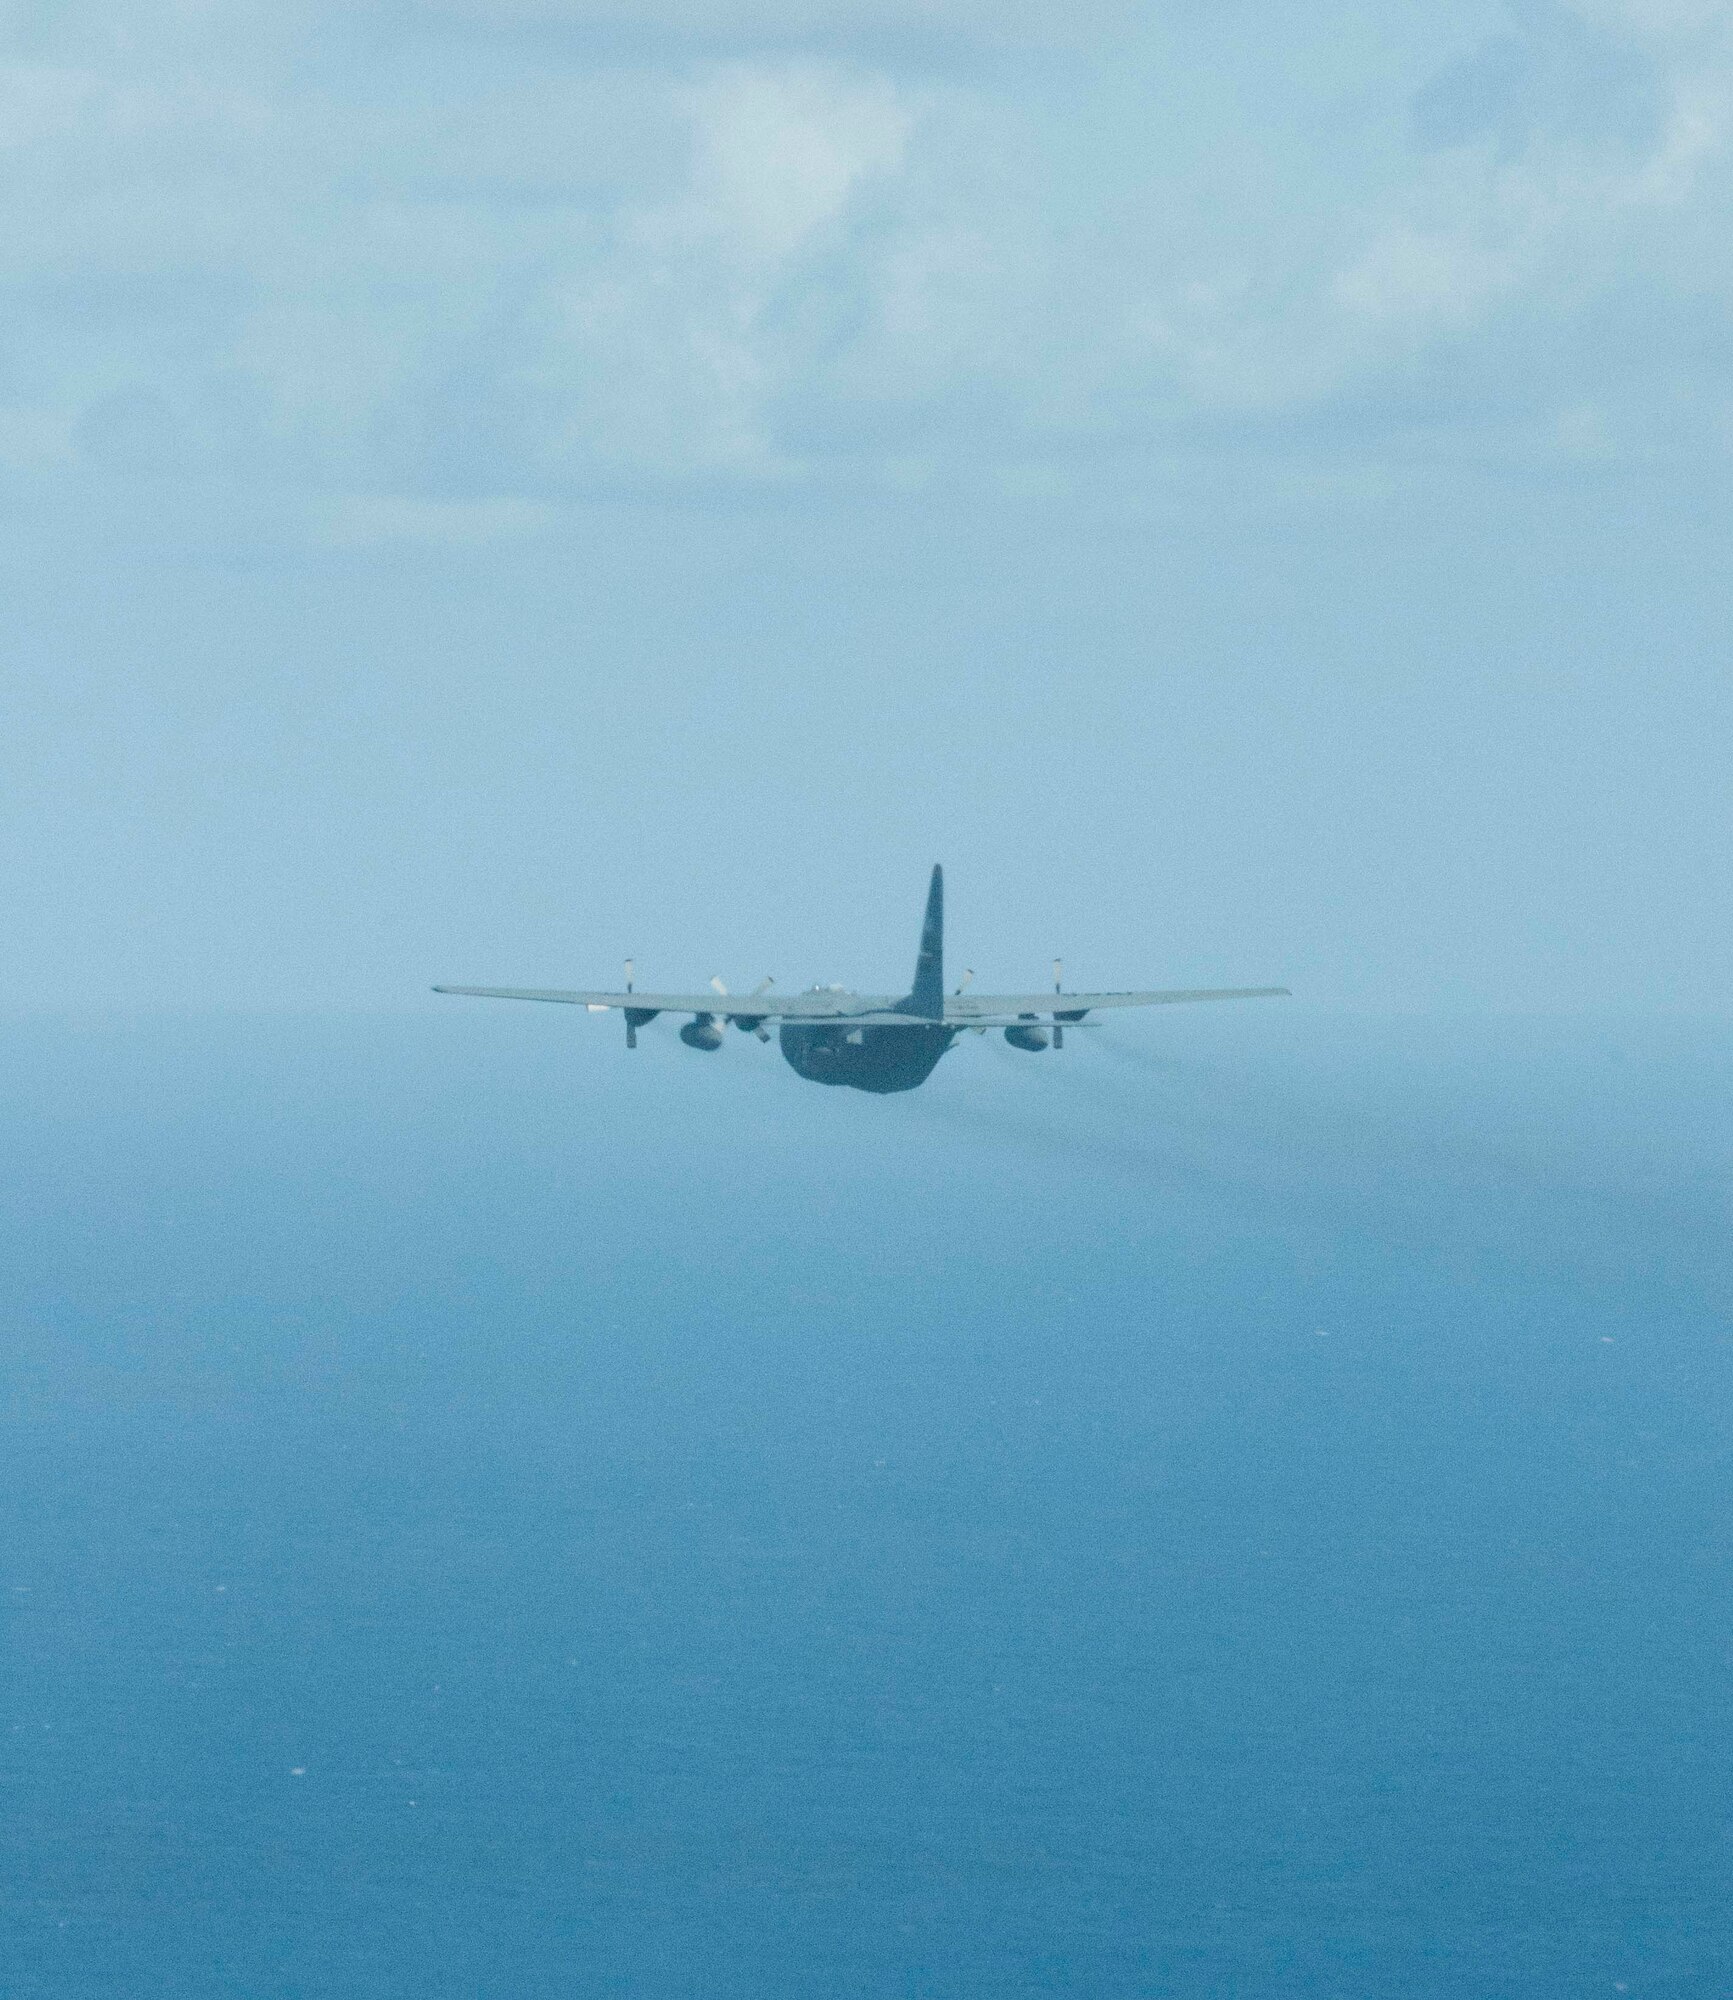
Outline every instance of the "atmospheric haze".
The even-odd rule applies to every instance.
[[[0,1987],[7,2000],[704,2000],[1591,1995],[1720,2000],[1733,1988],[1728,1882],[1731,932],[1726,918],[1733,14],[1708,0],[1474,0],[1459,9],[932,0],[201,0],[126,12],[81,1],[0,9],[0,690]],[[950,975],[983,995],[1135,988],[1292,987],[1280,1004],[1114,1016],[1037,1055],[968,1034],[913,1093],[814,1090],[748,1032],[707,1053],[568,1008],[459,1006],[434,981],[661,992],[906,993],[921,892],[943,857]]]

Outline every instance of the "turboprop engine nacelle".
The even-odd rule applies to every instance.
[[[1020,1024],[1007,1027],[1003,1030],[1005,1041],[1014,1048],[1028,1052],[1042,1052],[1049,1047],[1049,1037],[1045,1028],[1037,1024],[1036,1017],[1028,1016],[1026,1025]]]
[[[679,1038],[689,1047],[711,1052],[721,1049],[724,1037],[724,1029],[712,1014],[702,1014],[679,1029]]]

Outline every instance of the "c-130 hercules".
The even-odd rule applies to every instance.
[[[881,1094],[910,1090],[924,1082],[961,1032],[1000,1028],[1011,1047],[1030,1052],[1063,1048],[1064,1030],[1098,1009],[1285,996],[1289,989],[1279,987],[1064,994],[1057,960],[1052,994],[985,996],[966,993],[969,977],[948,997],[943,990],[943,869],[934,865],[912,989],[905,997],[861,996],[837,987],[815,987],[786,1003],[768,998],[769,979],[747,996],[730,996],[719,979],[712,980],[713,994],[653,994],[634,991],[631,961],[627,961],[627,985],[619,992],[436,986],[441,994],[548,1002],[624,1012],[628,1047],[636,1047],[637,1030],[665,1012],[693,1016],[678,1032],[686,1046],[713,1053],[723,1045],[725,1022],[768,1041],[770,1023],[777,1023],[782,1054],[799,1075],[809,1080]]]

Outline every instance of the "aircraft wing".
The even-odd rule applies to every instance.
[[[1066,1021],[1096,1010],[1198,1002],[1288,996],[1289,989],[1268,987],[1236,989],[1187,989],[1099,993],[1042,993],[1022,995],[961,995],[946,998],[944,1021],[972,1025],[997,1025],[1030,1015],[1051,1015]]]
[[[441,994],[544,1002],[579,1006],[598,1012],[612,1009],[662,1013],[708,1014],[754,1020],[834,1021],[841,1020],[908,1024],[912,1019],[898,1012],[895,998],[827,992],[774,999],[770,994],[718,994],[714,989],[701,993],[673,994],[643,992],[497,988],[443,985],[432,989]]]
[[[774,999],[770,994],[719,994],[713,990],[686,994],[592,990],[529,989],[439,985],[432,990],[441,994],[582,1006],[592,1012],[627,1010],[645,1013],[706,1014],[751,1021],[834,1022],[882,1026],[932,1026],[931,1018],[906,1012],[897,998],[827,991]],[[1139,992],[948,996],[944,1002],[944,1025],[979,1027],[1012,1025],[1035,1014],[1076,1023],[1085,1014],[1101,1009],[1286,996],[1284,988],[1184,989]]]

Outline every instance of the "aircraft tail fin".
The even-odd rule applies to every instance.
[[[943,963],[943,869],[936,864],[932,872],[912,990],[902,1005],[903,1012],[941,1021],[944,1015]]]

